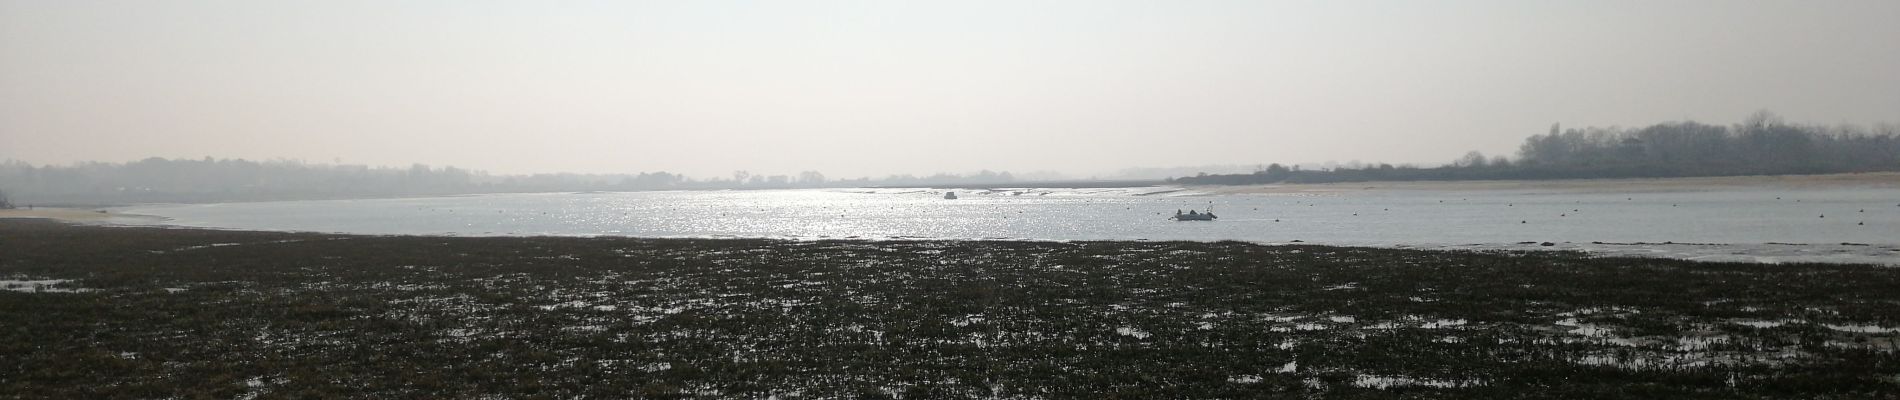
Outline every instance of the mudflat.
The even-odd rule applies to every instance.
[[[1595,258],[1568,252],[1463,252],[1210,242],[824,241],[524,237],[486,238],[345,235],[72,225],[44,219],[0,219],[0,393],[31,398],[180,397],[600,397],[1137,398],[1286,397],[1884,398],[1900,395],[1900,269],[1860,265],[1706,263],[1663,259]]]

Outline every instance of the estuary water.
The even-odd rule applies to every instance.
[[[1378,190],[1256,194],[1207,194],[1184,188],[1146,187],[1103,189],[1012,189],[958,190],[959,199],[943,199],[944,189],[842,189],[506,194],[419,198],[139,206],[117,211],[166,217],[163,224],[194,227],[371,234],[510,236],[757,237],[799,239],[1217,240],[1450,249],[1552,249],[1692,259],[1779,262],[1807,261],[1900,264],[1900,188],[1756,188],[1637,192],[1530,190]],[[1174,221],[1167,218],[1179,210],[1210,210],[1219,215],[1218,221]]]

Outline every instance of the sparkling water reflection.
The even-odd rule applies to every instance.
[[[1610,253],[1728,260],[1881,262],[1900,260],[1900,189],[1738,190],[1637,193],[1589,193],[1518,191],[1429,191],[1407,190],[1251,195],[1204,195],[1175,188],[1072,190],[1017,189],[965,192],[956,200],[943,199],[941,190],[862,189],[515,194],[396,199],[275,202],[139,207],[121,211],[170,217],[169,224],[221,228],[384,234],[499,235],[606,235],[652,237],[769,237],[773,238],[1113,240],[1231,240],[1441,248],[1540,248],[1576,249]],[[1213,222],[1176,222],[1166,218],[1177,210],[1210,208],[1221,217]]]

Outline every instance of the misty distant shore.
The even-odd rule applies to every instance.
[[[1169,184],[1164,180],[1080,180],[1076,181],[1038,181],[949,184],[935,184],[885,185],[866,186],[870,188],[907,188],[930,189],[981,189],[1004,188],[1040,188],[1063,189],[1114,188],[1128,188],[1162,186]]]
[[[1253,188],[1215,190],[1222,193],[1269,192],[1280,190],[1329,190],[1333,187],[1470,189],[1509,188],[1616,190],[1666,190],[1714,185],[1894,185],[1894,174],[1900,173],[1900,126],[1884,125],[1871,129],[1850,125],[1825,126],[1788,123],[1764,110],[1733,126],[1704,124],[1691,121],[1661,123],[1639,128],[1550,128],[1549,133],[1526,138],[1515,158],[1471,153],[1438,167],[1351,162],[1344,165],[1259,164],[1252,172],[1220,173],[1223,168],[1160,179],[1155,175],[1121,175],[1131,180],[1063,178],[1054,173],[1019,176],[1007,171],[983,170],[966,174],[896,175],[839,179],[811,169],[794,174],[755,174],[741,169],[720,177],[690,176],[662,171],[642,173],[497,175],[478,170],[417,164],[406,168],[311,164],[291,160],[195,159],[150,158],[127,163],[83,163],[66,166],[37,166],[17,161],[0,162],[0,204],[122,205],[154,203],[196,203],[410,197],[505,193],[874,188],[986,189],[1005,188],[1103,188],[1160,186],[1240,186]]]

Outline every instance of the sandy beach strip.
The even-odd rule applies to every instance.
[[[70,208],[38,207],[31,209],[20,209],[0,210],[0,219],[44,219],[75,223],[103,223],[132,220],[157,220],[163,218],[149,215],[114,213],[107,210]]]
[[[1837,188],[1850,187],[1873,188],[1900,188],[1900,173],[1891,172],[1844,174],[1663,178],[1544,180],[1425,181],[1387,181],[1320,183],[1299,183],[1227,186],[1219,185],[1198,185],[1189,187],[1195,190],[1210,194],[1258,194],[1323,193],[1390,190],[1471,191],[1500,190],[1528,190],[1582,192],[1652,192],[1701,191],[1756,187],[1809,188]]]

